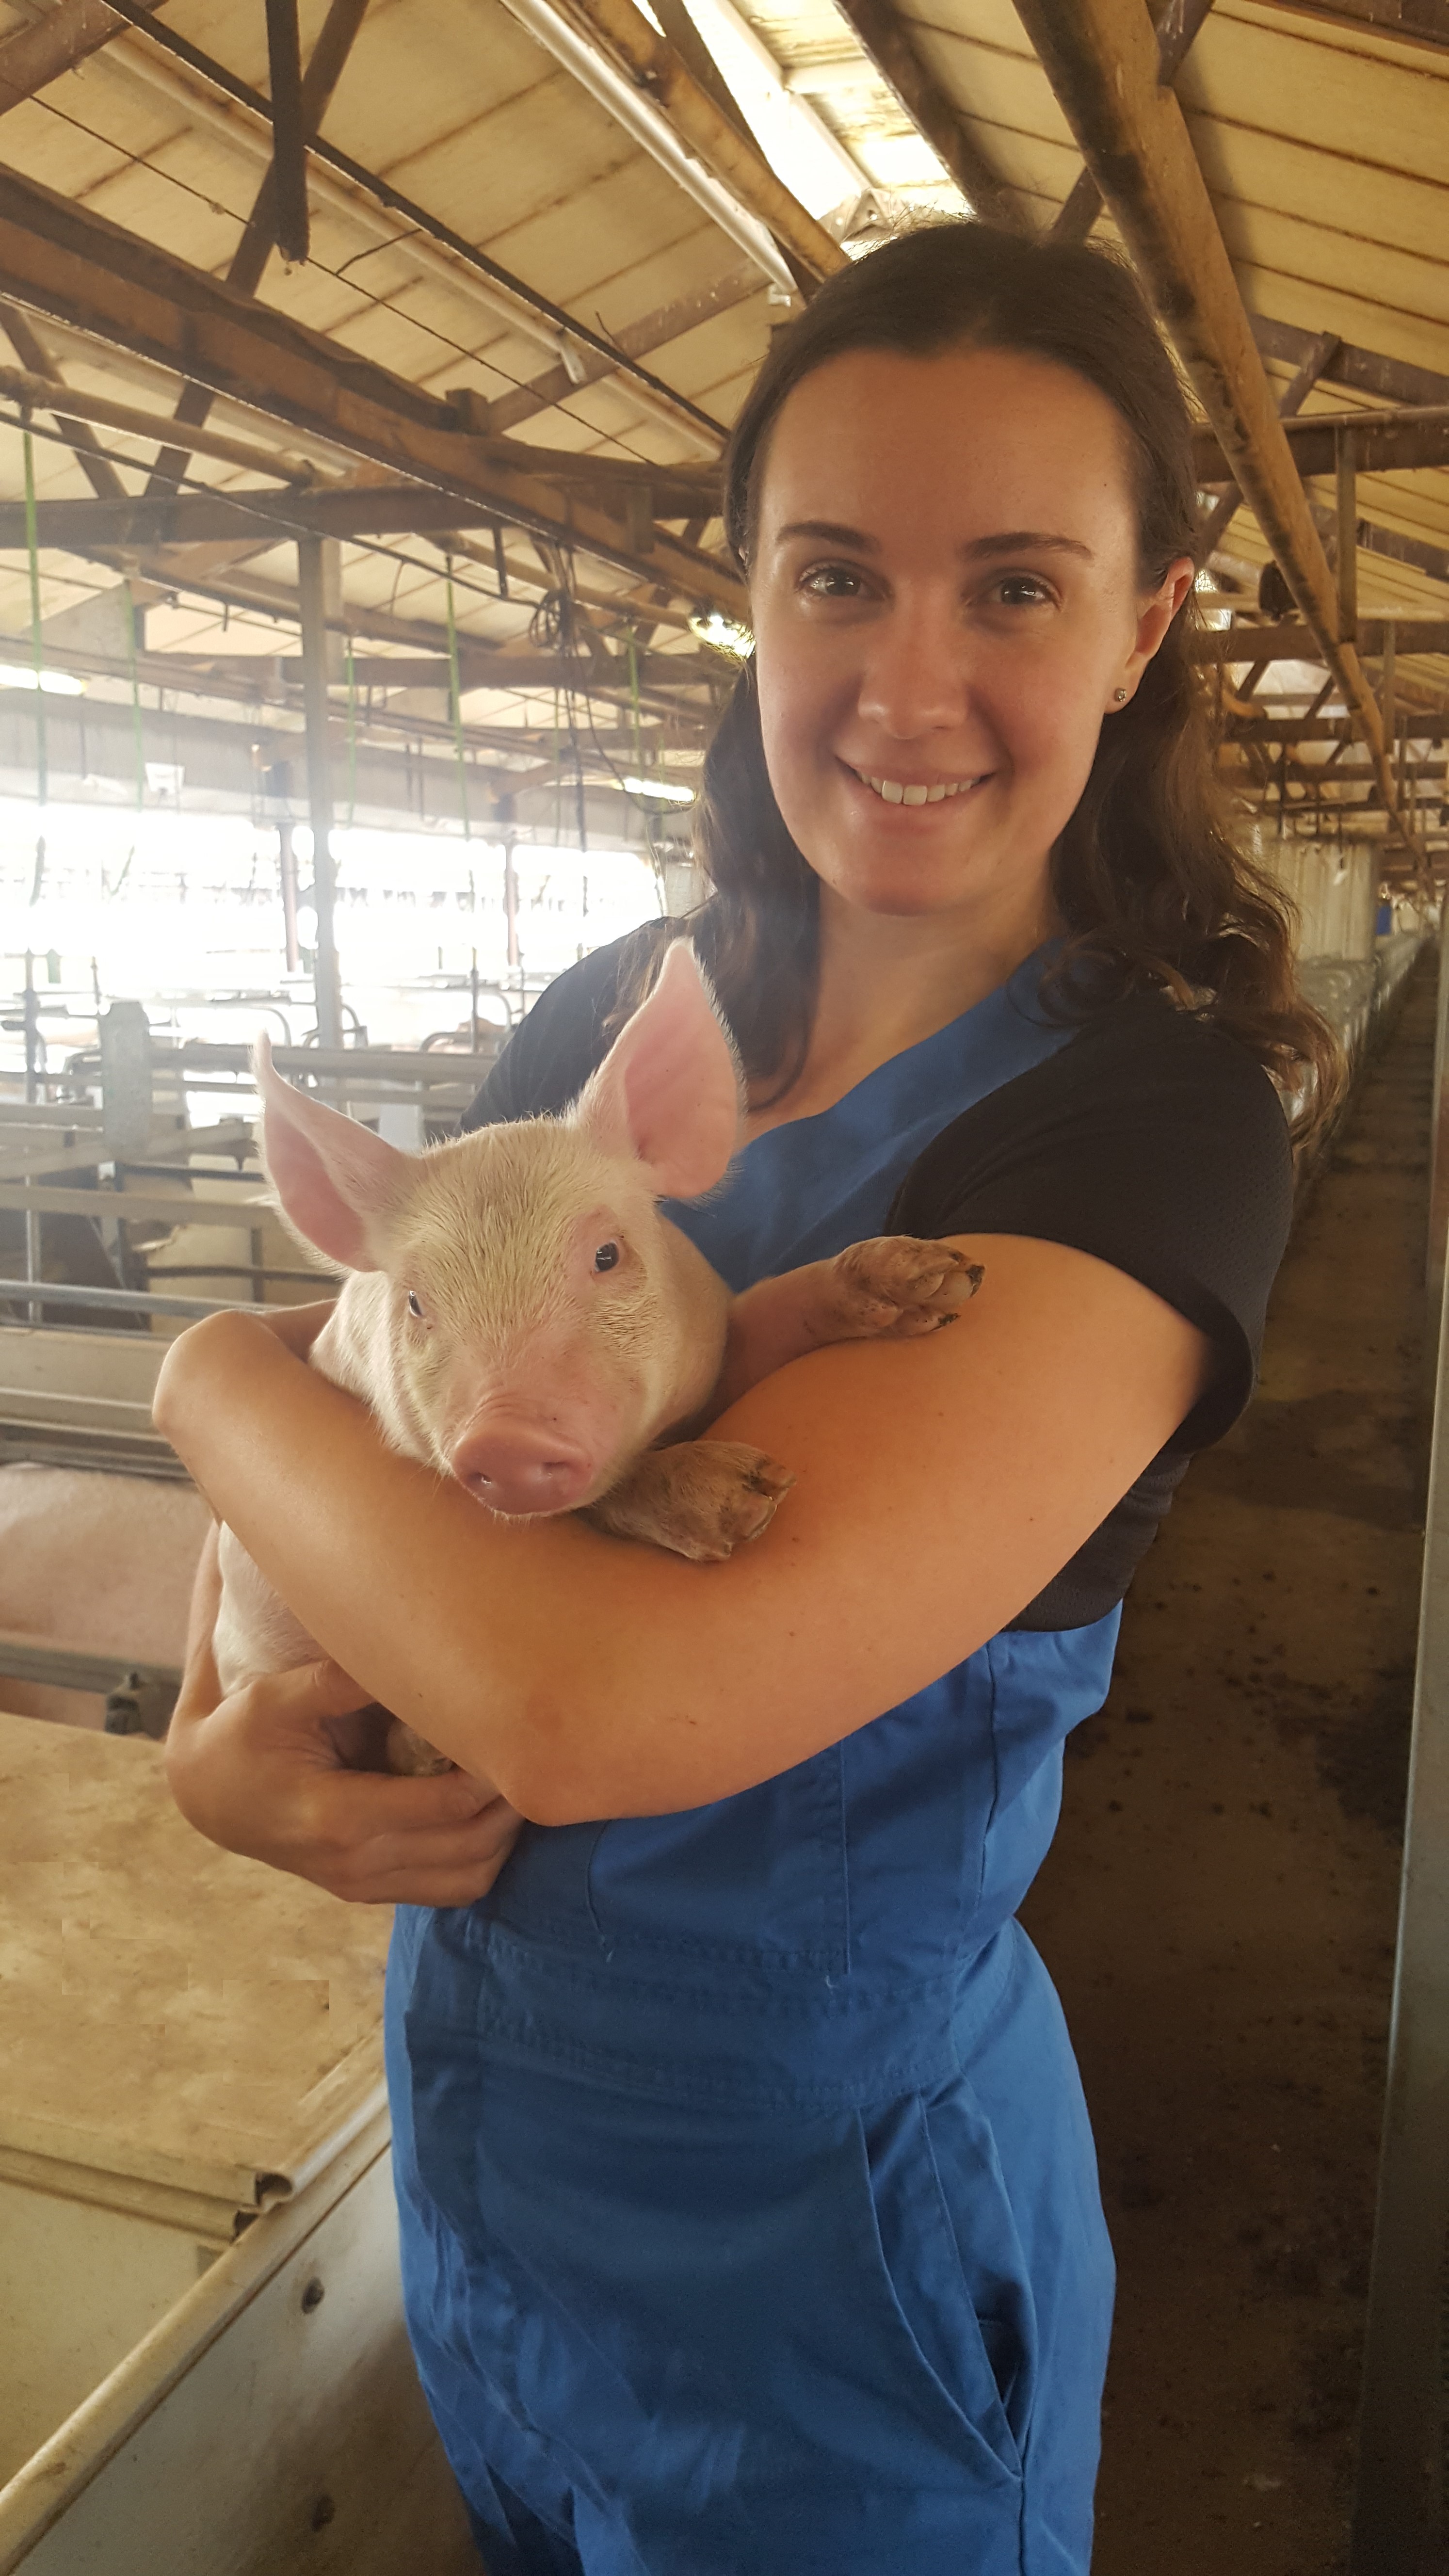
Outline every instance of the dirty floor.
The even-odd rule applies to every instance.
[[[1121,2275],[1093,2576],[1343,2576],[1396,1909],[1398,1847],[1411,1701],[1421,1540],[1423,1266],[1434,1007],[1433,963],[1421,960],[1395,1030],[1370,1067],[1302,1213],[1274,1296],[1259,1400],[1234,1435],[1196,1464],[1127,1604],[1117,1676],[1107,1708],[1070,1745],[1063,1826],[1025,1918],[1060,1985],[1084,2071]]]

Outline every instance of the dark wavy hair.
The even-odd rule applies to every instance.
[[[1051,887],[1068,939],[1049,980],[1051,1005],[1068,1013],[1141,986],[1155,986],[1236,1036],[1297,1100],[1299,1132],[1316,1130],[1333,1110],[1343,1078],[1333,1033],[1295,987],[1291,901],[1238,847],[1231,808],[1214,766],[1214,709],[1190,657],[1198,615],[1190,593],[1127,706],[1104,723],[1088,783],[1053,852]],[[725,458],[724,527],[733,558],[747,574],[772,426],[793,389],[818,367],[857,348],[930,356],[958,346],[1023,353],[1069,368],[1107,398],[1125,426],[1133,478],[1141,587],[1155,590],[1174,560],[1201,554],[1190,413],[1171,359],[1131,276],[1115,256],[1091,248],[1030,241],[972,220],[929,225],[897,238],[835,274],[773,343],[736,423]],[[798,1076],[808,1049],[818,976],[818,881],[787,830],[766,772],[753,661],[744,667],[708,752],[695,819],[695,851],[714,891],[685,925],[712,977],[758,1100],[780,1097]],[[628,1008],[663,946],[657,938],[641,958]]]

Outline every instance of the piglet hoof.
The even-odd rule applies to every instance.
[[[742,1443],[705,1441],[680,1443],[647,1452],[612,1491],[590,1508],[587,1517],[611,1533],[657,1545],[697,1562],[723,1561],[743,1542],[759,1537],[769,1524],[782,1497],[795,1481],[792,1474],[756,1449]]]
[[[975,1294],[984,1276],[983,1267],[944,1243],[902,1236],[870,1239],[848,1248],[835,1259],[824,1284],[826,1339],[911,1338],[933,1333],[952,1321]]]
[[[406,1777],[434,1777],[447,1772],[455,1767],[451,1760],[440,1753],[403,1721],[393,1717],[388,1727],[384,1749],[385,1766],[389,1772]]]

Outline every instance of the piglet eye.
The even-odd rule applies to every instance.
[[[602,1273],[610,1271],[618,1265],[621,1257],[619,1244],[613,1239],[600,1245],[595,1252],[593,1266],[595,1273]]]
[[[407,1297],[407,1306],[409,1314],[421,1320],[423,1309],[420,1301],[416,1293],[410,1290]]]

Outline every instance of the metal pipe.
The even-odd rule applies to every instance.
[[[340,1049],[342,1042],[341,986],[335,935],[335,871],[331,848],[332,806],[328,729],[329,719],[324,540],[309,536],[298,540],[297,549],[309,807],[313,844],[313,899],[316,927],[314,981],[319,1038],[323,1048]]]
[[[1442,2365],[1449,2346],[1449,1837],[1449,1334],[1443,1309],[1438,1321],[1438,1359],[1397,1951],[1362,2390],[1358,2476],[1350,2549],[1350,2576],[1432,2576],[1445,2566],[1449,2524],[1445,2468],[1449,2445],[1449,2376]]]
[[[287,971],[293,973],[300,971],[300,951],[297,926],[298,892],[297,870],[290,817],[279,818],[277,827],[280,883],[284,922],[285,954]]]
[[[634,139],[765,273],[774,283],[793,298],[797,284],[765,225],[688,152],[670,122],[595,46],[587,42],[547,0],[503,0],[512,15],[552,54]]]
[[[44,1282],[40,1304],[99,1308],[146,1315],[175,1316],[191,1322],[218,1312],[263,1311],[229,1301],[176,1297],[122,1289],[111,1289],[59,1282]],[[30,1293],[35,1281],[0,1278],[0,1300],[30,1302]],[[39,1307],[32,1307],[31,1321],[39,1322]],[[324,1294],[330,1282],[319,1278],[319,1288]],[[187,1202],[177,1201],[178,1210],[184,1215]]]

